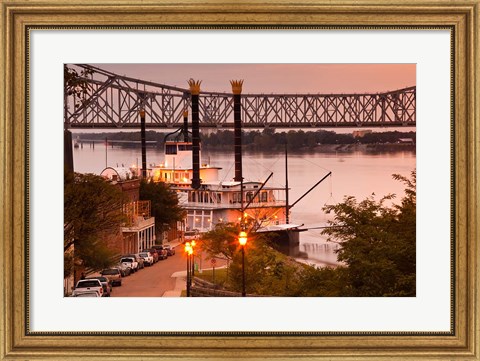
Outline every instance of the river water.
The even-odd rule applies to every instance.
[[[389,193],[397,194],[394,203],[399,203],[404,193],[404,184],[391,178],[393,173],[409,176],[416,165],[416,152],[404,151],[400,152],[378,153],[365,152],[293,153],[288,154],[288,176],[290,205],[294,202],[329,172],[333,173],[291,209],[291,224],[304,224],[304,228],[309,228],[308,232],[302,232],[300,238],[300,251],[306,253],[308,263],[320,265],[336,264],[335,243],[327,242],[325,236],[321,235],[321,230],[331,215],[326,215],[322,209],[324,205],[341,202],[345,196],[354,196],[360,201],[374,193],[377,199]],[[105,167],[141,165],[141,148],[124,148],[110,145],[106,147],[98,142],[95,146],[84,144],[82,148],[74,148],[74,167],[76,172],[100,174]],[[285,154],[249,152],[243,151],[243,175],[246,180],[264,180],[273,172],[273,178],[268,182],[269,186],[285,186]],[[234,173],[234,152],[205,151],[202,154],[202,163],[208,163],[213,166],[221,167],[220,176],[222,180],[232,180]],[[163,150],[147,147],[147,164],[155,163],[159,165],[163,160]]]

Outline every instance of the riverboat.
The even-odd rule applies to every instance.
[[[211,230],[219,223],[242,221],[242,214],[246,223],[256,229],[277,225],[285,223],[285,212],[286,202],[280,198],[285,192],[285,188],[268,186],[265,182],[247,180],[237,181],[232,180],[224,181],[220,180],[220,168],[208,163],[200,162],[198,168],[200,183],[198,188],[192,187],[192,180],[195,176],[192,142],[189,133],[184,132],[180,129],[165,136],[164,146],[165,154],[163,162],[159,164],[150,164],[148,171],[151,180],[155,182],[164,182],[169,185],[171,189],[177,192],[179,205],[187,211],[185,223],[185,232],[195,231],[201,233]],[[201,159],[201,153],[199,149],[199,159]]]

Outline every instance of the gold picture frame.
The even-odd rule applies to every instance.
[[[0,278],[1,299],[0,356],[2,360],[25,359],[144,359],[163,358],[196,359],[263,358],[290,359],[294,358],[340,360],[407,359],[480,360],[479,258],[478,207],[480,200],[478,191],[479,121],[479,0],[453,2],[420,0],[403,2],[362,0],[353,2],[342,0],[323,1],[319,0],[245,2],[208,0],[201,2],[176,0],[172,1],[58,0],[54,1],[0,0],[2,10],[0,67],[2,71],[0,106],[0,157],[2,166],[0,185],[0,221],[2,225],[0,252],[4,272]],[[454,296],[452,307],[452,331],[445,333],[392,333],[320,334],[300,332],[294,334],[270,333],[178,333],[162,337],[154,333],[138,333],[111,332],[100,335],[86,332],[74,334],[55,332],[33,333],[28,328],[29,318],[27,280],[29,276],[28,259],[28,162],[29,143],[28,52],[29,29],[58,28],[151,28],[168,25],[175,28],[276,28],[286,27],[389,28],[402,27],[410,29],[435,28],[451,29],[452,35],[453,62],[452,89],[452,116],[455,128],[452,151],[455,162],[452,166],[454,209],[452,292]]]

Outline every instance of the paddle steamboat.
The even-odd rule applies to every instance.
[[[226,222],[240,222],[242,217],[256,229],[285,223],[285,212],[286,202],[280,198],[285,192],[285,188],[268,186],[266,182],[252,181],[246,179],[221,181],[220,174],[221,168],[201,161],[201,152],[198,148],[198,157],[195,157],[190,134],[180,129],[175,132],[167,135],[164,142],[165,157],[162,163],[149,167],[150,179],[155,182],[164,182],[169,185],[171,189],[177,192],[179,205],[187,211],[185,226],[185,232],[197,231],[201,233],[208,231],[214,228],[216,224]],[[195,188],[194,179],[199,179],[199,185]],[[199,159],[198,164],[194,164],[195,158]]]

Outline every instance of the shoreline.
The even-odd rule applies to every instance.
[[[289,150],[289,153],[293,154],[304,153],[353,153],[357,152],[366,153],[386,153],[409,152],[416,153],[416,144],[385,143],[379,143],[377,144],[321,144],[311,147],[304,147],[293,150]],[[284,152],[284,145],[278,145],[268,150],[257,149],[256,145],[246,145],[243,150],[258,153],[273,153]],[[229,151],[233,152],[232,146],[204,146],[202,150],[204,152],[222,152]]]

